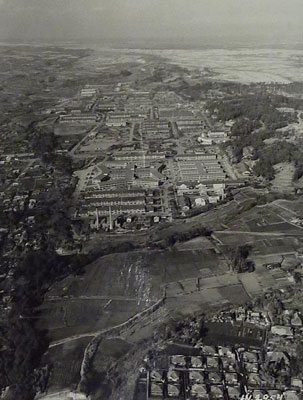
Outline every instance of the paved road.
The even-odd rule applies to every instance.
[[[219,234],[236,235],[243,234],[257,236],[275,236],[280,237],[299,236],[303,236],[303,231],[301,232],[296,233],[278,232],[261,232],[241,231],[233,231],[229,230],[217,231],[219,230],[212,232],[215,234]]]
[[[297,217],[298,217],[298,214],[294,211],[280,204],[279,200],[275,200],[277,201],[273,201],[270,205],[269,203],[269,206],[272,205],[277,207],[292,214]]]
[[[174,138],[179,138],[179,134],[176,122],[172,121],[170,121],[171,123],[172,131]]]
[[[136,126],[136,123],[132,123],[132,125],[130,131],[129,141],[132,142],[134,138],[134,134]]]
[[[66,301],[73,300],[104,300],[131,301],[136,301],[139,299],[135,298],[129,298],[122,296],[79,296],[75,297],[71,296],[66,297],[56,296],[48,296],[50,297],[46,297],[46,301],[61,301],[68,300]]]
[[[72,156],[74,156],[76,152],[79,148],[91,134],[97,131],[98,127],[99,126],[94,126],[78,143],[69,151],[69,154]]]
[[[27,166],[18,176],[5,190],[9,190],[15,183],[18,183],[18,181],[21,177],[25,176],[27,172],[38,159],[36,158],[30,160],[28,165]]]
[[[243,178],[244,177],[237,173],[237,172],[231,165],[228,158],[227,154],[218,146],[216,146],[216,150],[219,155],[220,153],[222,165],[227,174],[234,180],[243,179]]]
[[[76,335],[74,335],[54,342],[49,345],[49,348],[58,347],[56,346],[62,345],[68,343],[72,341],[78,340],[83,338],[87,338],[94,337],[102,333],[104,330],[100,331],[92,332]]]

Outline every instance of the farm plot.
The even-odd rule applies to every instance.
[[[242,345],[261,347],[265,339],[265,332],[259,328],[247,326],[241,326],[233,325],[229,323],[206,323],[205,325],[207,332],[204,342],[210,345],[227,345],[244,344]]]
[[[143,309],[135,301],[121,300],[95,300],[75,299],[45,302],[41,310],[43,318],[40,323],[41,328],[48,328],[52,341],[58,340],[75,335],[94,332],[105,329],[109,327],[114,326],[123,322]]]
[[[90,389],[92,398],[101,398],[105,395],[110,393],[110,384],[107,379],[104,379],[108,373],[108,371],[120,361],[129,352],[133,345],[127,342],[120,338],[113,338],[102,341],[99,345],[92,364],[92,377],[90,380]]]
[[[117,254],[104,257],[86,267],[85,273],[80,276],[69,277],[55,285],[49,292],[45,302],[40,309],[42,316],[40,325],[49,329],[52,340],[60,339],[77,334],[95,332],[123,322],[132,316],[153,304],[163,296],[164,285],[175,282],[205,277],[207,286],[207,278],[203,272],[207,270],[207,276],[224,273],[227,269],[226,262],[212,250],[204,250],[206,251],[132,252],[125,254]],[[186,291],[192,292],[190,282]],[[176,292],[172,286],[172,293]],[[221,298],[220,293],[217,300]]]
[[[182,243],[179,243],[174,247],[178,250],[192,250],[211,249],[214,247],[210,240],[208,238],[204,237],[198,237],[193,239]]]
[[[287,254],[296,253],[302,245],[302,239],[295,237],[272,237],[268,236],[268,238],[264,238],[263,240],[259,240],[255,242],[253,249],[253,254],[260,256],[266,256],[273,255],[271,256]]]
[[[48,387],[50,388],[53,393],[69,388],[73,390],[76,389],[80,379],[80,372],[84,351],[91,338],[83,338],[76,341],[70,342],[54,348],[50,348],[48,352],[44,357],[44,361],[53,365],[52,373],[51,373]]]

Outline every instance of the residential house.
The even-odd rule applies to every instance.
[[[222,382],[222,375],[220,373],[214,372],[209,372],[208,377],[209,380],[211,384],[220,384],[218,383]]]
[[[162,382],[163,378],[162,380],[162,373],[158,372],[160,371],[152,370],[154,371],[151,371],[150,375],[150,379],[151,381]]]
[[[225,373],[225,381],[227,385],[236,385],[238,382],[238,374],[236,373],[232,373],[228,372],[230,373]]]
[[[208,399],[208,396],[207,389],[206,385],[200,384],[194,384],[191,389],[191,396],[195,399]]]
[[[291,327],[275,325],[271,327],[271,332],[273,335],[282,336],[288,338],[293,338],[293,331]]]
[[[151,389],[150,391],[151,397],[162,398],[163,396],[163,385],[159,383],[156,383],[152,382],[151,385]]]
[[[185,356],[179,355],[172,355],[170,359],[171,364],[175,366],[176,367],[184,367],[186,364]]]
[[[202,368],[203,366],[203,361],[201,357],[191,357],[191,367],[194,368]]]
[[[197,383],[202,384],[204,381],[204,376],[202,372],[196,371],[190,371],[189,374],[189,378],[191,383]]]
[[[219,399],[217,400],[222,399],[224,398],[224,395],[223,388],[219,386],[211,386],[210,391],[210,395],[211,393],[212,398]]]
[[[171,384],[168,384],[167,389],[168,398],[169,397],[179,397],[180,391],[180,390],[179,386]]]
[[[175,370],[169,369],[169,371],[167,373],[167,378],[168,382],[173,383],[178,383],[179,381],[179,376],[177,372]]]
[[[218,370],[219,366],[218,365],[218,359],[214,357],[207,357],[207,369],[210,370]]]
[[[230,385],[227,389],[228,393],[228,396],[230,400],[239,400],[241,397],[241,392],[240,388],[236,387],[232,387]]]

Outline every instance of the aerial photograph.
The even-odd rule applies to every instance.
[[[303,400],[303,0],[0,0],[0,400]]]

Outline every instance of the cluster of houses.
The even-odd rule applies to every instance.
[[[54,182],[55,176],[48,171],[45,167],[43,167],[39,161],[34,161],[30,162],[27,162],[25,167],[16,170],[16,175],[11,184],[12,185],[6,186],[6,190],[0,193],[0,197],[3,211],[7,213],[13,211],[22,211],[26,207],[31,210],[35,208],[42,193],[52,186]]]
[[[241,306],[232,310],[223,311],[219,313],[212,315],[211,322],[223,322],[247,324],[251,324],[261,329],[270,327],[272,322],[268,312],[262,309],[257,309],[251,310]]]
[[[96,125],[101,119],[104,127],[119,133],[120,148],[102,150],[102,139],[95,145],[90,146],[92,156],[96,156],[97,145],[103,158],[102,165],[96,164],[80,174],[78,189],[80,204],[77,217],[94,219],[97,217],[116,218],[122,215],[126,218],[144,217],[160,220],[171,219],[174,213],[172,208],[181,215],[193,208],[200,208],[208,204],[215,204],[225,198],[225,183],[227,175],[215,150],[188,150],[189,142],[180,149],[176,139],[203,135],[207,128],[200,109],[195,110],[176,101],[181,101],[174,93],[141,91],[132,89],[126,82],[115,86],[109,85],[86,85],[80,92],[77,101],[78,108],[73,109],[69,104],[69,112],[60,114],[59,122],[75,124],[81,121],[89,123],[94,121]],[[222,137],[221,132],[211,132],[212,139],[220,141]],[[140,190],[146,192],[138,197],[132,197],[131,191]],[[115,198],[108,199],[109,192],[116,193]],[[102,137],[107,140],[105,128]],[[156,190],[157,196],[149,195]],[[130,133],[126,139],[126,129]],[[89,157],[89,150],[84,153]]]
[[[199,151],[195,152],[176,156],[178,172],[178,181],[185,182],[223,181],[227,178],[226,174],[222,166],[219,161],[217,154],[208,153]]]
[[[170,218],[171,213],[159,183],[163,178],[156,168],[152,165],[149,162],[153,160],[152,155],[147,155],[148,160],[149,166],[138,166],[132,161],[137,159],[137,154],[127,153],[120,154],[116,157],[112,157],[112,159],[88,168],[79,181],[78,205],[77,216],[93,220],[96,227],[100,227],[101,220],[102,222],[101,227],[107,227],[112,230],[116,226],[115,222],[120,215],[128,224],[137,219],[157,222],[164,219]]]
[[[164,369],[151,369],[147,375],[147,399],[158,399],[162,398],[183,399],[239,399],[243,396],[250,395],[254,398],[268,396],[267,398],[273,398],[298,399],[303,389],[303,383],[301,377],[293,377],[287,385],[283,380],[272,375],[271,368],[278,363],[283,364],[281,374],[285,376],[290,371],[287,356],[281,352],[263,352],[259,349],[252,348],[223,346],[212,346],[202,345],[198,355],[194,356],[174,355],[169,357],[168,368]]]
[[[192,185],[184,183],[176,187],[177,201],[182,214],[183,213],[193,208],[197,208],[206,206],[208,204],[215,204],[223,200],[226,196],[226,185],[223,183],[216,183],[204,184],[200,183]]]
[[[290,377],[290,368],[288,355],[284,352],[276,351],[263,351],[257,348],[233,346],[212,346],[202,345],[198,351],[194,348],[196,356],[174,355],[169,357],[168,367],[160,369],[150,369],[147,374],[147,399],[165,399],[169,398],[176,399],[233,399],[237,400],[249,396],[254,399],[259,398],[267,398],[292,400],[299,399],[303,391],[303,382],[300,376]],[[280,367],[279,374],[273,374],[274,369]]]
[[[303,320],[301,312],[293,307],[291,293],[286,292],[283,301],[283,311],[277,314],[271,312],[267,307],[246,307],[240,306],[220,311],[207,317],[204,324],[224,324],[225,329],[231,328],[236,325],[241,330],[224,336],[223,341],[218,338],[218,344],[214,344],[214,338],[199,339],[194,345],[177,346],[171,341],[167,352],[162,350],[160,355],[145,358],[144,377],[140,382],[145,386],[145,399],[199,399],[210,400],[214,399],[231,400],[246,399],[301,400],[303,393],[303,379],[301,371],[294,367],[298,358],[302,361],[302,354],[298,353],[303,332]],[[262,339],[256,341],[252,345],[250,335],[255,335],[257,330],[263,332]],[[246,332],[243,337],[236,338],[242,331]]]

